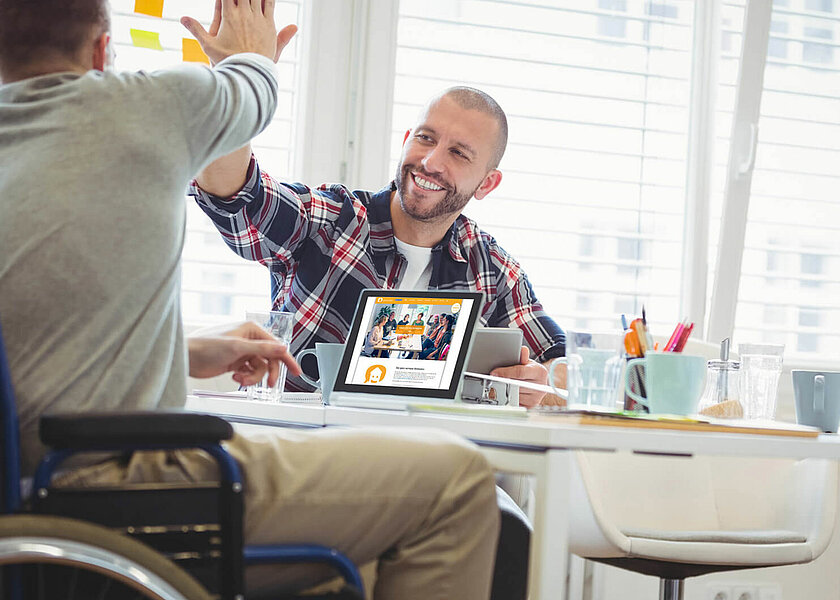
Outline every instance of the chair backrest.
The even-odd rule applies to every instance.
[[[2,490],[0,497],[0,513],[7,514],[17,512],[21,503],[20,480],[20,457],[18,420],[12,385],[11,373],[3,341],[2,328],[0,325],[0,425],[2,429],[2,439],[0,439],[0,486]]]
[[[802,460],[712,456],[676,457],[656,457],[635,455],[623,452],[614,453],[578,452],[576,459],[577,481],[570,504],[577,507],[571,534],[573,551],[583,556],[619,556],[627,550],[626,531],[645,530],[668,532],[709,531],[790,531],[802,534],[817,556],[824,550],[833,530],[837,499],[838,469],[834,461],[819,459]]]

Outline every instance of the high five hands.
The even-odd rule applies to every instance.
[[[216,0],[213,20],[208,32],[196,19],[184,16],[180,21],[197,40],[213,65],[234,54],[249,52],[260,54],[277,62],[282,51],[297,32],[297,25],[289,25],[277,32],[274,20],[275,0]]]

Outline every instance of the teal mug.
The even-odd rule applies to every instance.
[[[648,408],[651,414],[663,414],[690,415],[696,413],[703,390],[706,372],[706,358],[673,352],[648,352],[644,358],[629,360],[624,379],[626,393],[635,401]],[[646,393],[645,398],[632,390],[630,384],[631,371],[644,366],[644,375],[640,374]]]
[[[825,432],[836,433],[840,422],[840,373],[827,371],[792,370],[792,375],[797,423],[816,427]]]

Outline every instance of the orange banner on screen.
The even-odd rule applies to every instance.
[[[421,325],[417,326],[411,325],[398,325],[396,328],[396,333],[399,334],[411,335],[413,334],[422,335],[425,330],[425,326]]]
[[[426,305],[448,305],[461,304],[461,300],[448,298],[429,298],[407,297],[377,297],[375,302],[382,304],[403,304]]]

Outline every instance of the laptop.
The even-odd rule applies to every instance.
[[[463,374],[471,350],[476,323],[483,303],[482,292],[417,290],[363,290],[359,300],[330,398],[330,405],[351,407],[405,410],[409,404],[422,403],[452,404],[459,401],[463,380]],[[398,324],[408,314],[410,324],[397,326],[390,339],[377,340],[378,336],[372,333],[382,315],[387,315],[395,311]],[[442,337],[437,326],[443,322],[449,330]],[[422,315],[423,325],[417,324]]]

